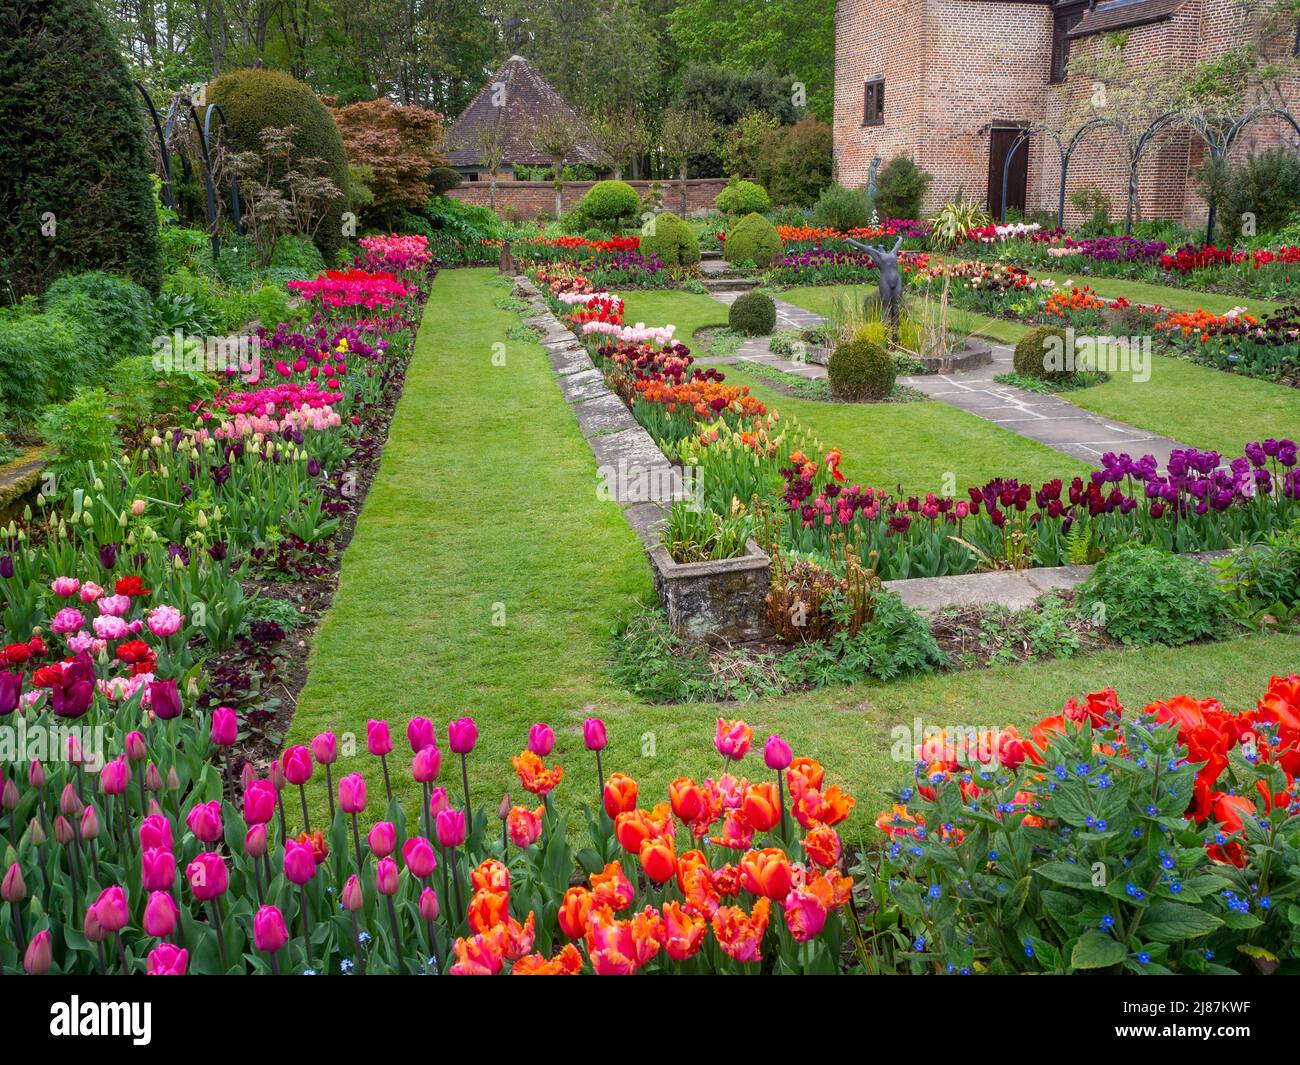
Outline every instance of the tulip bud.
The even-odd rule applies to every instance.
[[[30,975],[45,975],[51,967],[53,959],[52,952],[51,935],[48,930],[43,930],[32,937],[24,956],[23,964],[25,972]]]
[[[16,905],[25,899],[27,892],[26,886],[20,866],[15,862],[11,866],[0,883],[0,898],[5,902]]]
[[[359,880],[356,874],[352,874],[346,883],[342,893],[341,899],[345,909],[351,912],[356,912],[362,909],[364,902],[363,895]]]
[[[438,919],[440,912],[439,900],[436,893],[432,887],[425,887],[421,893],[419,900],[419,912],[422,919],[427,923],[433,923]]]
[[[245,762],[241,771],[241,790],[246,791],[257,778],[255,771],[251,762]]]
[[[86,840],[94,840],[98,838],[100,829],[97,813],[94,806],[87,806],[83,811],[81,821],[81,837]]]
[[[60,812],[68,817],[79,817],[83,808],[83,805],[73,785],[69,782],[61,793],[59,805]]]
[[[46,775],[42,764],[38,759],[34,759],[30,762],[28,776],[29,784],[32,788],[39,789],[45,785],[46,779]]]
[[[28,832],[28,836],[30,840],[34,845],[39,846],[46,842],[47,836],[38,819],[34,817],[29,821]]]
[[[65,846],[72,842],[74,837],[72,828],[66,817],[61,815],[55,819],[54,828],[54,832],[56,840],[59,844]]]
[[[146,770],[145,775],[144,785],[147,791],[152,792],[157,792],[163,790],[163,781],[160,772],[154,763],[150,762]]]
[[[12,778],[5,781],[3,791],[0,795],[0,804],[6,812],[14,810],[18,805],[20,798],[18,788]]]
[[[508,818],[511,808],[510,798],[508,792],[503,793],[503,798],[498,808],[498,816],[500,820],[504,821]]]
[[[396,862],[389,856],[379,861],[376,871],[376,887],[380,894],[386,896],[396,895],[399,885],[399,871]]]
[[[244,847],[247,855],[254,858],[261,858],[267,853],[268,845],[267,831],[265,824],[254,824],[248,828],[245,836]]]
[[[174,767],[170,767],[167,774],[166,783],[167,789],[171,791],[179,791],[182,785],[178,775]]]
[[[136,730],[128,734],[125,744],[125,751],[128,759],[133,762],[142,761],[147,755],[147,747],[143,735]]]

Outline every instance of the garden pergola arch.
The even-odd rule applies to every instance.
[[[1011,165],[1018,150],[1035,134],[1047,134],[1057,146],[1060,162],[1060,177],[1057,224],[1060,229],[1064,227],[1067,176],[1071,159],[1079,143],[1093,130],[1108,126],[1122,131],[1122,125],[1113,119],[1095,118],[1081,126],[1066,143],[1054,129],[1042,124],[1033,124],[1022,128],[1009,149],[1003,165],[1001,202],[999,206],[998,222],[1005,223],[1006,215],[1007,185]]]

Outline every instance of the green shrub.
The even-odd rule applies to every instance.
[[[844,231],[867,226],[871,220],[872,208],[870,199],[865,189],[848,189],[835,184],[824,189],[813,210],[812,218],[815,224]]]
[[[640,202],[638,195],[631,185],[619,180],[606,180],[598,182],[591,187],[581,201],[579,207],[584,217],[593,221],[616,225],[631,221],[636,217]]]
[[[54,282],[47,291],[44,304],[47,315],[61,316],[78,321],[106,352],[111,351],[115,359],[149,351],[154,332],[152,299],[145,289],[126,278],[98,271],[65,275]],[[90,378],[82,376],[82,383],[88,383]],[[102,364],[106,367],[113,359],[107,359]]]
[[[217,390],[217,384],[212,376],[202,371],[189,371],[174,368],[162,370],[155,366],[153,355],[132,357],[118,361],[107,371],[106,382],[120,423],[124,429],[137,433],[160,416],[170,416],[186,410],[193,404],[210,398]]]
[[[733,331],[749,336],[768,336],[774,331],[776,320],[776,310],[774,300],[766,294],[755,292],[749,292],[738,297],[733,303],[729,311],[728,324]]]
[[[1048,367],[1049,351],[1049,340],[1054,339],[1059,342],[1061,352],[1063,356],[1066,332],[1058,326],[1043,325],[1032,328],[1024,334],[1014,349],[1013,364],[1016,373],[1054,383],[1064,382],[1074,375],[1063,368],[1053,369]]]
[[[827,369],[831,391],[838,398],[855,402],[884,400],[893,389],[897,373],[894,361],[884,346],[867,339],[854,339],[837,346],[828,361]]]
[[[85,323],[59,314],[38,314],[0,321],[0,414],[24,423],[32,423],[45,405],[67,399],[77,385],[96,381],[110,358],[110,351]]]
[[[775,203],[811,207],[824,189],[833,182],[833,137],[830,125],[809,116],[792,126],[783,127],[771,138],[763,159],[759,176]]]
[[[1300,606],[1300,522],[1287,529],[1270,533],[1263,541],[1239,548],[1226,561],[1224,569],[1229,579],[1239,614],[1251,619],[1262,613],[1270,613],[1279,620]]]
[[[345,196],[332,200],[325,211],[325,216],[315,235],[315,241],[326,261],[333,261],[343,245],[342,220],[348,189],[348,162],[342,138],[334,119],[308,85],[284,73],[262,68],[244,68],[219,76],[207,86],[207,101],[220,105],[226,117],[235,147],[239,150],[261,152],[260,134],[263,129],[295,127],[293,140],[296,159],[316,158],[324,161],[322,176],[329,178]]]
[[[1230,619],[1230,605],[1227,595],[1219,586],[1212,570],[1206,565],[1151,546],[1134,544],[1121,547],[1105,556],[1078,590],[1079,607],[1098,621],[1109,635],[1135,647],[1159,644],[1174,646],[1223,635]]]
[[[716,196],[715,205],[718,211],[730,215],[742,215],[767,212],[772,205],[767,192],[761,185],[748,181],[740,180],[729,184]]]
[[[640,238],[640,253],[645,256],[656,255],[661,263],[670,267],[695,265],[700,259],[699,243],[690,227],[671,211],[664,211],[654,216],[649,225],[654,230],[650,235],[643,232]]]
[[[103,464],[111,460],[122,448],[115,429],[115,417],[110,407],[108,394],[103,388],[78,388],[72,399],[65,403],[48,407],[40,419],[40,433],[51,449],[50,463],[56,472],[64,472],[88,462]]]
[[[288,321],[291,315],[288,305],[288,293],[284,285],[266,284],[255,289],[236,293],[229,297],[223,306],[222,331],[242,329],[251,323],[257,322],[272,332],[280,321]]]
[[[142,102],[94,0],[46,0],[36,4],[5,4],[0,15],[0,174],[0,274],[18,294],[41,293],[60,273],[99,268],[125,275],[156,294],[162,281],[158,226],[151,180],[153,161],[138,110]]]
[[[1284,227],[1300,202],[1300,158],[1288,149],[1274,148],[1252,156],[1240,168],[1230,172],[1225,178],[1219,217],[1221,233],[1225,241],[1240,241],[1242,236],[1243,215],[1253,214],[1257,233],[1269,233]]]
[[[782,243],[774,225],[759,213],[750,213],[740,220],[728,232],[723,248],[723,254],[726,261],[733,264],[752,263],[760,269],[766,269],[782,254]]]
[[[803,665],[813,684],[852,683],[868,679],[890,680],[911,674],[932,672],[946,663],[946,656],[938,645],[928,623],[918,612],[908,607],[895,592],[879,589],[873,594],[873,615],[855,634],[843,626],[832,634],[825,647],[793,652],[794,656],[804,658]]]
[[[910,157],[901,155],[893,158],[878,172],[875,206],[880,219],[918,219],[921,215],[924,196],[932,180],[932,175],[919,169]]]
[[[325,269],[325,260],[316,245],[306,238],[293,235],[285,235],[278,240],[271,256],[269,266],[296,270],[301,278],[314,278]]]
[[[435,197],[443,195],[448,191],[457,187],[461,182],[461,175],[454,168],[446,166],[439,166],[430,171],[428,182]]]

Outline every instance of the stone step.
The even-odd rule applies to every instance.
[[[752,278],[735,277],[714,277],[705,279],[703,283],[709,292],[743,292],[753,290],[758,283]]]

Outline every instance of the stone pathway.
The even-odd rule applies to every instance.
[[[899,383],[917,389],[930,398],[955,407],[1094,466],[1106,452],[1154,455],[1162,467],[1167,464],[1171,451],[1188,446],[1177,441],[1086,411],[1055,395],[1042,394],[995,382],[993,377],[1012,371],[1013,349],[1006,345],[992,344],[993,362],[975,370],[959,373],[899,377]],[[733,357],[714,359],[702,358],[700,362],[718,364],[749,361],[763,363],[792,374],[811,379],[826,379],[827,369],[819,364],[794,362],[770,352],[770,338],[762,337],[745,341]],[[825,317],[777,298],[777,328],[803,331],[825,322]],[[740,292],[713,292],[714,298],[730,306]]]

